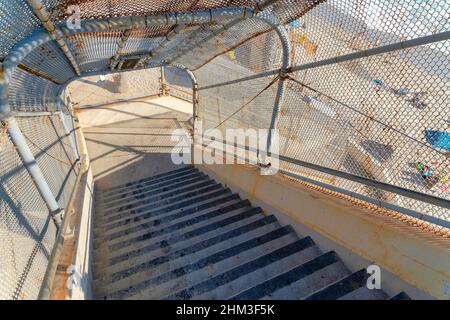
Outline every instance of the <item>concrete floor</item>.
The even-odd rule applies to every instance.
[[[159,97],[151,99],[142,99],[135,101],[102,106],[79,110],[79,116],[85,137],[94,177],[96,187],[100,189],[109,188],[146,177],[172,170],[180,167],[171,161],[171,152],[181,139],[180,135],[172,137],[173,131],[177,129],[189,129],[192,125],[192,105],[188,102],[171,97]]]

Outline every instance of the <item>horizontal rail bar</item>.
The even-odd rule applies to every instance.
[[[450,221],[439,218],[425,214],[409,209],[390,203],[365,196],[361,194],[337,187],[327,183],[311,179],[295,173],[284,170],[278,170],[282,174],[305,182],[311,184],[337,192],[348,196],[360,200],[391,210],[399,212],[405,215],[441,226],[450,229]]]
[[[79,76],[81,73],[78,65],[64,38],[59,30],[55,26],[52,21],[50,15],[47,11],[42,1],[40,0],[27,0],[27,2],[34,12],[37,17],[39,18],[43,25],[50,35],[56,42],[60,47],[63,52],[69,61],[75,73]]]
[[[295,173],[284,170],[279,170],[278,173],[321,187],[361,200],[391,210],[395,211],[413,218],[419,219],[440,226],[450,229],[450,221],[439,218],[390,203],[372,198],[344,189],[322,182],[305,177]],[[230,153],[225,150],[219,150],[233,157],[242,159],[246,163],[254,164],[249,158]],[[216,150],[216,149],[207,144],[203,143],[202,146],[208,148]],[[248,151],[252,151],[251,148],[235,145]],[[214,141],[221,142],[220,140],[216,140]]]
[[[448,200],[423,193],[397,186],[371,179],[359,176],[338,170],[333,169],[315,164],[279,155],[272,155],[283,161],[328,174],[366,185],[374,187],[400,195],[417,200],[442,207],[450,210],[450,200]]]
[[[324,66],[340,63],[391,52],[415,47],[425,45],[450,39],[450,31],[440,33],[404,41],[388,45],[361,51],[356,52],[349,54],[306,64],[294,66],[287,71],[287,73],[291,73]],[[207,86],[201,87],[198,90],[206,90],[214,88],[238,83],[275,75],[280,73],[281,69],[275,69],[269,71],[233,80]]]
[[[268,154],[268,156],[277,158],[282,161],[297,165],[335,176],[366,185],[374,187],[413,199],[448,209],[450,209],[450,201],[443,198],[437,197],[405,188],[363,177],[338,170],[303,161],[280,155],[275,154]],[[214,141],[247,150],[253,152],[257,152],[257,150],[237,144],[235,145],[214,137]],[[204,138],[211,139],[206,136],[202,136],[202,140]]]

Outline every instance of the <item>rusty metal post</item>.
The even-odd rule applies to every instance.
[[[237,24],[246,19],[251,18],[257,15],[258,13],[263,11],[269,7],[280,1],[281,0],[267,0],[261,3],[257,3],[253,9],[248,9],[243,16],[228,23],[224,25],[219,29],[215,31],[211,30],[212,34],[206,37],[199,42],[188,48],[182,51],[178,54],[168,63],[172,63],[184,55],[188,52],[192,51],[196,47],[198,47],[215,37],[223,33]],[[203,32],[203,29],[200,28],[199,32]]]
[[[174,63],[175,64],[170,64],[171,67],[174,67],[185,71],[188,75],[191,80],[192,84],[193,96],[192,105],[193,103],[192,130],[192,136],[191,157],[191,164],[194,164],[195,137],[195,132],[196,134],[198,116],[199,108],[199,88],[197,79],[195,75],[192,71],[182,64]]]
[[[27,2],[41,22],[52,38],[52,39],[56,41],[66,56],[73,68],[76,74],[80,77],[81,73],[77,63],[72,53],[66,43],[60,30],[56,28],[52,21],[50,16],[41,0],[27,0]]]
[[[119,42],[118,45],[117,49],[113,58],[110,65],[110,70],[113,71],[117,65],[119,61],[119,59],[122,53],[124,46],[125,48],[126,43],[131,35],[132,29],[128,29],[123,32]]]
[[[165,73],[165,68],[166,67],[162,66],[160,68],[160,82],[161,92],[161,96],[165,96],[167,92],[166,86]]]
[[[282,65],[278,77],[280,77],[277,90],[270,126],[267,138],[266,148],[264,158],[271,155],[273,140],[275,134],[274,130],[278,128],[279,115],[284,99],[287,83],[285,79],[287,73],[291,65],[291,46],[288,32],[284,26],[280,23],[276,17],[271,14],[266,12],[263,12],[256,17],[270,25],[277,34],[282,44],[283,56]]]

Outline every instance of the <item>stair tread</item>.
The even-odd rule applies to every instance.
[[[326,287],[311,295],[306,298],[308,300],[333,300],[338,299],[365,285],[367,280],[368,276],[366,269],[361,269],[338,281]]]
[[[106,248],[96,248],[97,253],[101,252],[105,253],[110,252],[109,258],[111,259],[111,263],[115,261],[118,262],[123,257],[130,258],[134,256],[132,252],[136,252],[140,254],[144,253],[146,249],[153,246],[161,241],[166,240],[173,237],[174,233],[181,234],[194,230],[197,228],[202,226],[202,222],[208,222],[210,219],[219,218],[225,214],[240,209],[251,210],[247,201],[238,201],[237,199],[225,203],[229,205],[215,207],[214,210],[207,210],[201,211],[192,216],[180,221],[175,221],[170,224],[166,224],[158,228],[145,230],[139,234],[131,234],[124,238],[120,238],[115,242],[107,241]],[[130,245],[124,246],[120,244],[127,242],[134,242],[134,246],[130,249]],[[109,246],[119,244],[121,245],[121,248],[113,250]]]
[[[192,299],[199,299],[203,300],[208,299],[229,299],[239,292],[246,290],[263,281],[268,278],[271,278],[297,265],[312,259],[321,254],[320,250],[314,245],[306,247],[298,239],[297,245],[291,244],[282,248],[239,266],[217,277],[210,280],[210,287],[196,289],[189,289],[178,295],[180,298],[184,297]],[[211,283],[216,285],[211,288]],[[218,283],[222,285],[217,287]]]
[[[147,275],[147,279],[155,276],[175,270],[195,261],[203,259],[207,259],[217,253],[228,249],[233,246],[237,247],[243,243],[245,243],[252,239],[263,236],[269,232],[280,229],[279,224],[272,218],[267,217],[241,227],[240,230],[236,229],[207,240],[200,242],[189,247],[178,251],[166,256],[160,257],[156,259],[151,259],[142,264],[136,265],[128,269],[112,275],[111,283],[110,287],[119,287],[121,282],[127,284],[134,279],[138,282],[143,274]],[[158,269],[154,268],[158,265]]]
[[[112,191],[117,190],[139,184],[141,183],[153,181],[172,176],[175,176],[181,173],[186,172],[198,172],[198,169],[190,166],[187,166],[182,168],[166,172],[156,175],[149,177],[144,178],[133,182],[131,182],[110,188],[102,190],[102,193],[105,194]]]
[[[365,269],[352,273],[334,251],[323,253],[310,237],[299,237],[291,226],[281,226],[273,215],[265,215],[261,208],[255,207],[196,168],[187,166],[181,168],[108,189],[95,191],[93,289],[95,297],[102,299],[199,299],[266,300],[270,299],[345,300],[406,300],[410,297],[403,291],[389,298],[383,290],[370,290],[365,286],[369,276]]]
[[[103,210],[104,214],[114,211],[123,206],[132,205],[137,202],[150,202],[159,201],[181,195],[189,192],[194,190],[198,190],[208,185],[212,185],[217,184],[215,181],[208,178],[202,177],[193,179],[184,182],[179,185],[175,185],[175,187],[167,186],[153,190],[148,191],[141,193],[133,193],[131,196],[114,200],[107,202],[108,210]]]
[[[328,252],[297,266],[285,272],[263,282],[245,291],[239,293],[232,297],[233,300],[249,300],[262,299],[266,297],[269,299],[299,299],[307,295],[308,292],[311,293],[322,287],[335,281],[350,273],[341,262],[334,252]]]
[[[411,299],[408,294],[405,293],[405,292],[401,292],[393,296],[388,298],[388,300],[411,300]]]
[[[112,206],[116,207],[123,203],[127,203],[130,199],[135,199],[140,197],[142,199],[147,199],[147,197],[160,196],[165,193],[169,192],[173,192],[178,189],[185,187],[191,184],[207,181],[216,182],[204,174],[200,173],[194,173],[169,181],[165,181],[149,186],[142,186],[131,189],[125,189],[120,193],[110,197],[106,198],[100,198],[97,200],[103,208]],[[108,212],[103,210],[102,213],[108,215]]]
[[[352,274],[341,261],[340,261],[315,272],[314,273],[275,291],[261,298],[261,300],[296,300],[303,299],[308,296],[346,276]]]
[[[376,289],[369,289],[366,287],[361,287],[339,298],[338,300],[384,300],[388,297],[387,296],[382,290]]]
[[[178,210],[179,211],[186,211],[201,204],[207,207],[209,203],[213,203],[222,197],[231,196],[238,199],[238,195],[232,194],[229,189],[214,189],[203,194],[186,199],[173,203],[158,205],[154,207],[148,206],[136,209],[129,212],[120,213],[109,218],[102,224],[98,225],[107,228],[113,228],[118,225],[126,224],[134,220],[134,221],[159,214],[167,213]]]
[[[177,186],[186,181],[198,178],[206,178],[207,176],[203,173],[196,171],[191,172],[185,172],[179,175],[172,177],[168,179],[163,178],[159,180],[156,180],[151,183],[142,183],[134,185],[129,187],[125,187],[112,193],[107,194],[99,193],[96,199],[97,201],[106,202],[119,200],[134,194],[138,194],[147,192],[165,187],[170,187]]]
[[[129,235],[148,232],[152,229],[161,228],[181,221],[193,219],[195,217],[200,217],[207,214],[222,210],[228,210],[232,208],[250,207],[249,201],[244,201],[236,198],[228,201],[224,201],[225,204],[230,204],[225,206],[219,205],[204,210],[188,212],[181,211],[175,212],[171,212],[146,219],[140,219],[136,221],[110,229],[105,231],[102,238],[108,241],[115,242],[121,238]]]
[[[174,279],[178,285],[182,283],[178,278],[182,277],[196,271],[226,259],[231,258],[242,252],[255,248],[276,239],[293,233],[292,229],[288,227],[281,227],[269,232],[263,229],[263,234],[255,237],[249,231],[239,238],[243,241],[242,237],[252,237],[249,239],[232,246],[228,246],[224,249],[220,251],[211,252],[212,254],[189,264],[180,264],[180,267],[174,269],[170,268],[168,272],[163,273],[157,276],[142,282],[135,286],[122,290],[111,295],[111,298],[121,297],[125,292],[129,295],[137,294],[143,289],[151,285],[158,288],[149,293],[145,290],[149,294],[159,294],[163,291],[158,286],[163,285],[167,282],[171,283]],[[265,225],[264,229],[268,227]]]

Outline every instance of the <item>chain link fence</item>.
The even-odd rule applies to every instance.
[[[306,66],[303,71],[288,72],[288,83],[279,115],[277,127],[280,138],[280,155],[284,159],[299,160],[444,199],[450,199],[449,179],[450,175],[450,82],[448,76],[450,72],[450,41],[439,41],[429,44],[343,62],[332,61],[320,66],[320,62],[349,54],[448,31],[449,27],[448,15],[450,4],[446,1],[419,2],[414,0],[393,3],[386,1],[365,2],[346,0],[342,1],[329,1],[318,5],[299,19],[291,20],[286,26],[292,49],[293,66]],[[269,129],[275,101],[276,86],[274,80],[278,72],[269,72],[277,68],[282,55],[282,48],[274,32],[266,32],[235,48],[230,46],[226,52],[195,71],[200,85],[200,116],[204,126],[203,130],[219,128],[223,131],[227,128]],[[450,219],[450,209],[437,206],[301,166],[288,161],[281,161],[281,171],[286,174],[331,187],[390,208],[403,208],[408,214],[418,217],[424,214],[447,226]],[[249,29],[248,33],[258,34],[262,29],[248,22],[239,24],[229,34]]]

